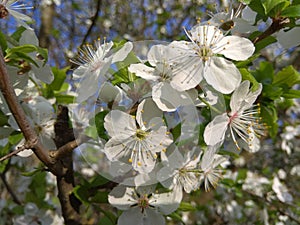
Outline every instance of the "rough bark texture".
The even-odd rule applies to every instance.
[[[64,172],[62,176],[57,176],[58,197],[61,203],[63,216],[65,220],[65,224],[72,224],[76,225],[82,224],[80,215],[79,210],[81,203],[72,193],[73,189],[75,185],[74,182],[73,163],[72,152],[68,153],[58,160],[62,162]],[[68,108],[64,106],[58,106],[57,115],[57,120],[54,126],[55,130],[55,139],[56,147],[59,148],[72,141],[76,139],[74,137],[73,130],[69,126]]]

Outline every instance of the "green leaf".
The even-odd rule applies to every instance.
[[[252,90],[255,91],[257,90],[259,86],[259,82],[257,82],[257,81],[253,75],[246,69],[244,68],[240,68],[242,69],[239,69],[241,73],[243,81],[244,80],[248,80],[252,83],[253,87],[252,85]]]
[[[6,115],[0,110],[0,127],[1,127],[5,125],[7,125],[8,121],[8,118],[10,118]]]
[[[266,61],[262,61],[260,64],[258,69],[254,71],[251,71],[251,72],[257,81],[264,84],[271,84],[273,80],[274,73],[274,69],[272,64],[271,63]]]
[[[265,38],[255,44],[255,53],[260,53],[261,50],[266,47],[273,43],[277,42],[277,39],[276,38],[272,36],[269,36]]]
[[[5,53],[5,51],[7,48],[7,43],[5,35],[0,31],[0,45],[3,53],[4,51]]]
[[[286,17],[300,17],[300,5],[292,5],[286,8],[281,12],[281,16]]]
[[[99,176],[94,177],[92,181],[90,182],[89,187],[97,187],[105,184],[109,182],[109,180],[102,176],[98,175]]]
[[[14,133],[10,135],[8,139],[10,144],[13,145],[15,145],[20,142],[23,138],[23,134],[20,132],[16,132],[18,133]]]
[[[25,44],[27,45],[23,45],[11,48],[7,50],[7,54],[11,54],[16,52],[29,53],[34,52],[38,50],[37,46],[29,44]]]
[[[11,36],[12,38],[18,42],[19,42],[20,38],[22,37],[22,33],[27,29],[22,26],[21,26],[19,27],[18,28]]]
[[[46,195],[47,189],[46,177],[46,173],[44,172],[41,172],[37,173],[32,176],[32,181],[30,185],[29,184],[29,189],[30,191],[26,193],[26,202],[33,202],[40,208],[45,208],[46,205],[44,200]]]
[[[27,177],[31,177],[37,174],[38,173],[42,172],[43,170],[44,172],[44,167],[40,167],[33,170],[28,172],[23,172],[21,173],[22,175]]]
[[[263,92],[263,96],[266,98],[273,100],[275,100],[281,97],[283,93],[283,89],[280,87],[273,85],[264,85]]]
[[[56,98],[56,102],[59,104],[70,104],[74,102],[75,97],[70,95],[67,95],[57,94],[55,92],[54,97]]]
[[[292,89],[288,90],[281,95],[285,98],[291,99],[296,98],[294,99],[299,98],[300,98],[300,90],[297,90]]]
[[[6,145],[2,147],[0,144],[0,157],[7,155],[9,153],[11,146],[8,142]],[[3,173],[4,172],[9,161],[10,160],[4,160],[6,161],[2,161],[0,164],[0,173]]]
[[[100,137],[106,140],[108,140],[108,139],[105,128],[104,127],[104,119],[106,115],[107,115],[109,111],[103,111],[96,114],[95,119],[95,123],[98,135]]]
[[[276,138],[278,131],[278,125],[277,123],[278,119],[276,107],[272,104],[267,104],[269,105],[261,105],[261,113],[262,121],[267,125],[267,129],[272,139]]]
[[[49,86],[52,90],[59,91],[61,88],[66,78],[66,73],[69,68],[70,67],[66,67],[63,69],[59,69],[55,67],[50,68],[52,69],[52,73],[54,74],[54,79],[50,85]]]
[[[263,16],[265,16],[266,15],[264,6],[263,5],[261,0],[252,0],[250,4],[249,5],[250,8],[254,11]]]
[[[196,211],[197,209],[191,204],[187,202],[181,202],[179,207],[178,210],[183,211]]]
[[[73,192],[76,197],[82,202],[85,203],[89,203],[89,199],[88,201],[90,194],[88,189],[88,185],[78,185],[74,187]]]
[[[278,85],[282,86],[283,85],[287,85],[288,87],[292,87],[293,85],[298,84],[300,83],[300,73],[296,71],[291,65],[287,67],[278,72],[274,77],[273,83],[274,85]]]
[[[98,191],[97,192],[94,196],[89,198],[89,202],[98,203],[108,203],[108,192],[104,192]]]
[[[265,11],[265,14],[268,15],[271,10],[276,6],[281,3],[285,3],[287,1],[285,0],[263,0],[261,1]]]

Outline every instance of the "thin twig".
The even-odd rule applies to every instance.
[[[89,35],[91,34],[92,30],[96,23],[98,16],[98,12],[100,11],[101,3],[102,5],[102,0],[98,0],[97,3],[96,10],[94,16],[92,18],[92,22],[82,41],[81,45],[85,44],[86,41]]]
[[[18,198],[16,195],[13,190],[8,183],[6,179],[5,173],[3,173],[0,175],[2,182],[3,180],[4,185],[6,188],[8,192],[11,196],[14,202],[19,205],[22,205],[22,203]]]
[[[30,149],[34,147],[35,146],[29,146],[24,144],[24,145],[19,147],[15,150],[4,156],[0,158],[0,162],[1,162],[12,157],[13,156],[17,155],[18,153],[27,149]]]

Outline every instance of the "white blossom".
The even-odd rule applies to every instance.
[[[232,138],[238,149],[240,149],[237,140],[236,135],[243,140],[243,142],[247,143],[249,151],[254,152],[258,151],[260,147],[259,142],[259,137],[264,134],[264,129],[263,124],[261,124],[258,116],[260,112],[259,105],[253,105],[262,90],[262,86],[261,83],[256,91],[252,92],[250,88],[250,82],[246,80],[235,90],[231,97],[230,104],[231,112],[222,114],[215,117],[206,127],[204,133],[204,139],[207,145],[214,145],[218,143],[223,143],[228,127]]]
[[[180,92],[173,88],[169,83],[172,82],[173,74],[171,67],[172,67],[172,62],[171,58],[174,57],[174,49],[168,46],[160,45],[153,45],[147,54],[149,64],[153,67],[151,67],[141,63],[137,64],[130,64],[129,71],[136,74],[136,75],[145,79],[153,82],[152,93],[152,97],[154,101],[161,110],[166,111],[174,111],[178,107],[187,103],[186,99],[189,98],[188,94],[184,92]]]
[[[119,110],[112,110],[105,118],[104,126],[110,137],[109,141],[105,145],[104,152],[109,160],[132,164],[133,169],[141,173],[147,173],[153,170],[158,156],[157,153],[165,150],[172,142],[166,127],[163,124],[162,118],[154,114],[160,111],[150,109],[154,109],[156,105],[148,101],[143,100],[138,107],[136,117]]]
[[[10,14],[15,18],[18,23],[27,29],[33,30],[30,28],[26,22],[32,22],[32,18],[24,14],[18,12],[18,10],[26,9],[30,9],[33,7],[27,6],[24,4],[18,4],[19,0],[1,0],[0,3],[0,19],[3,18],[5,18]]]
[[[119,209],[124,211],[118,220],[118,225],[127,225],[131,224],[138,225],[165,225],[165,220],[163,215],[167,215],[171,213],[176,210],[179,206],[181,199],[178,198],[174,192],[160,193],[154,193],[154,187],[137,187],[139,188],[120,186],[116,186],[110,193],[108,197],[109,203]]]
[[[112,64],[117,62],[122,61],[127,57],[128,53],[132,50],[133,46],[131,42],[127,42],[122,48],[115,52],[112,51],[113,42],[106,42],[104,38],[104,44],[102,44],[100,39],[95,42],[94,46],[90,45],[84,45],[82,49],[79,49],[78,57],[70,61],[80,66],[73,72],[73,77],[77,78],[81,78],[80,85],[78,92],[77,102],[81,102],[85,100],[89,97],[97,93],[103,82],[107,80],[106,74]]]
[[[224,94],[228,94],[238,87],[241,81],[241,74],[234,64],[226,58],[228,58],[234,60],[246,60],[252,55],[255,49],[253,43],[248,39],[237,36],[224,36],[222,31],[217,28],[218,27],[207,25],[196,25],[188,32],[186,32],[191,42],[181,41],[173,41],[170,46],[177,49],[178,53],[174,55],[174,61],[176,65],[173,70],[175,75],[171,83],[172,87],[180,91],[191,89],[199,84],[203,79],[216,90]],[[225,58],[218,55],[220,55],[227,57]]]

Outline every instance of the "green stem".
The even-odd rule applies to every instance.
[[[199,99],[208,107],[215,112],[219,114],[223,114],[223,112],[222,112],[215,107],[211,105],[203,98],[199,96]]]

